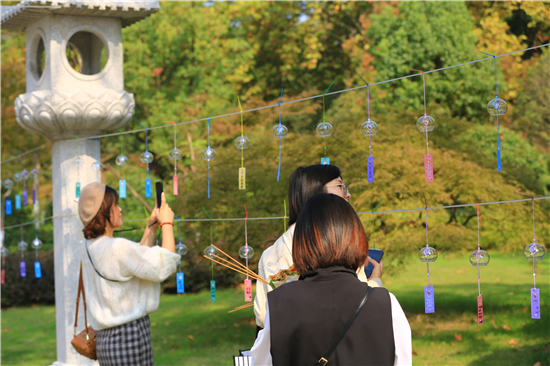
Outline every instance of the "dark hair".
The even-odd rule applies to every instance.
[[[341,176],[340,169],[333,165],[313,165],[306,167],[300,167],[295,170],[292,175],[289,182],[289,218],[288,225],[290,226],[296,222],[302,208],[308,200],[314,195],[326,192],[324,186],[331,181]]]
[[[368,255],[368,239],[358,216],[350,204],[339,196],[331,194],[317,194],[307,201],[298,218],[293,239],[293,251],[292,255],[294,264],[298,272],[303,274],[310,270],[337,266],[341,266],[355,270],[365,263]]]
[[[106,228],[107,222],[110,222],[111,207],[118,204],[119,198],[118,194],[115,189],[108,186],[106,186],[104,199],[97,214],[93,219],[83,230],[84,237],[87,239],[92,239],[104,234]]]

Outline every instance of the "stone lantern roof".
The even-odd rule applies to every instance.
[[[158,1],[152,1],[144,0],[140,1],[122,0],[117,1],[101,0],[59,0],[55,1],[49,0],[24,0],[15,6],[1,6],[1,27],[14,30],[24,29],[28,26],[49,15],[90,16],[120,18],[122,27],[126,27],[146,18],[150,15],[160,10],[160,5]]]

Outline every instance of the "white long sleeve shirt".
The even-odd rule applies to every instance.
[[[398,301],[392,293],[389,293],[391,301],[392,319],[392,323],[395,347],[395,359],[394,366],[408,365],[412,365],[412,342],[411,329],[407,319]],[[269,313],[268,302],[265,303],[266,313],[264,323],[264,329],[260,331],[254,345],[251,350],[252,356],[252,366],[269,366],[273,365],[272,356],[270,352],[271,346],[271,341]]]
[[[281,269],[288,269],[293,264],[292,255],[292,245],[295,227],[294,223],[274,244],[266,249],[262,254],[258,264],[258,275],[269,283],[269,276],[275,274]],[[267,285],[262,282],[256,281],[256,296],[254,300],[254,311],[256,319],[256,324],[260,327],[264,328],[264,319],[266,315],[266,307],[267,293],[273,290],[271,286]],[[368,282],[364,270],[364,265],[357,270],[358,279],[372,287],[384,287],[380,278],[372,278]]]
[[[84,242],[88,247],[89,254],[97,271],[104,277],[118,282],[107,281],[98,275],[91,264],[84,246],[82,256],[83,279],[87,305],[91,315],[90,322],[95,331],[118,326],[140,318],[157,310],[159,306],[160,296],[160,283],[176,271],[177,264],[182,257],[158,246],[147,247],[123,238],[111,238],[104,235]]]

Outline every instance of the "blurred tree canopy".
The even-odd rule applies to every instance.
[[[136,114],[128,129],[139,129],[138,120],[147,126],[160,126],[167,120],[179,122],[238,112],[237,95],[245,110],[278,104],[282,87],[284,102],[322,94],[333,81],[332,91],[365,85],[356,73],[370,83],[417,73],[408,69],[429,70],[487,57],[477,51],[499,54],[548,43],[550,4],[537,2],[270,2],[161,2],[162,10],[149,18],[123,30],[125,89],[135,95]],[[425,207],[420,189],[425,191],[429,206],[437,206],[516,199],[514,192],[547,196],[550,186],[549,86],[550,60],[548,49],[542,48],[497,59],[498,92],[509,104],[508,113],[501,119],[502,173],[496,170],[496,120],[486,112],[486,103],[494,97],[493,59],[426,75],[427,112],[436,119],[438,126],[430,135],[430,151],[434,157],[435,183],[425,183],[422,164],[426,138],[416,130],[415,121],[423,112],[422,80],[419,76],[371,87],[371,118],[381,126],[373,141],[375,183],[366,183],[367,141],[358,128],[367,117],[367,90],[362,89],[325,97],[327,120],[334,125],[334,135],[327,139],[330,162],[340,167],[352,190],[352,204],[358,212],[369,211],[383,198],[380,210]],[[206,121],[177,126],[178,145],[185,157],[177,163],[181,194],[168,198],[177,216],[183,219],[205,218],[202,206],[215,218],[244,218],[244,202],[251,217],[283,217],[283,201],[287,195],[288,177],[297,166],[316,164],[323,153],[323,141],[314,131],[322,117],[322,98],[282,106],[282,121],[291,131],[283,143],[281,182],[276,182],[279,142],[270,132],[279,117],[277,107],[244,114],[244,133],[252,142],[243,155],[247,173],[247,190],[238,190],[237,175],[241,155],[232,142],[240,133],[240,115],[212,119],[211,146],[219,153],[211,165],[212,199],[207,199],[207,165],[200,155],[207,145]],[[25,34],[2,30],[2,159],[48,142],[44,137],[24,131],[15,121],[13,102],[25,89]],[[370,238],[399,261],[416,253],[423,243],[423,211],[395,214],[361,215]],[[483,207],[482,247],[519,250],[530,241],[530,207],[527,202]],[[117,187],[117,171],[143,198],[145,169],[138,156],[145,150],[145,132],[101,140],[105,183]],[[476,239],[475,208],[429,211],[430,243],[442,250],[474,250]],[[151,168],[154,178],[171,185],[174,166],[167,153],[173,146],[173,128],[149,131],[149,148],[156,156]],[[182,240],[191,248],[183,264],[208,272],[200,254],[209,243],[209,222],[182,222]],[[283,231],[282,219],[249,221],[249,243],[258,250],[254,261]],[[213,222],[214,242],[234,253],[244,244],[244,222]],[[36,162],[42,170],[40,193],[44,215],[51,211],[51,183],[49,146],[37,153]],[[140,202],[131,195],[121,201],[126,216],[125,227],[139,226],[146,214]],[[548,244],[550,204],[537,200],[537,231],[543,243]],[[30,206],[5,219],[8,226],[33,219]],[[22,169],[23,160],[2,165],[2,179]],[[122,145],[131,162],[121,169],[113,163]],[[19,230],[7,230],[7,246],[15,249]],[[40,227],[46,245],[51,245],[51,222]],[[25,236],[35,235],[33,226],[24,227]],[[30,170],[31,156],[24,165]]]

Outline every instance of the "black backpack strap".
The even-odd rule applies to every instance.
[[[317,366],[324,366],[328,364],[328,360],[331,355],[334,351],[349,329],[365,304],[367,302],[368,296],[371,290],[371,287],[369,287],[365,295],[362,299],[358,307],[352,316],[349,320],[337,339],[335,341],[325,355],[325,356],[320,358],[316,365]]]
[[[112,280],[105,277],[98,272],[94,265],[89,252],[87,244],[87,242],[85,239],[85,245],[89,260],[92,265],[92,266],[97,274],[102,278],[108,281],[115,282],[121,282],[117,280]]]

